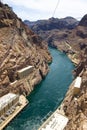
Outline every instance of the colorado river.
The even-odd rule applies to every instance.
[[[73,79],[72,70],[74,69],[74,65],[72,63],[64,53],[62,53],[55,49],[51,49],[50,47],[51,56],[52,54],[53,59],[52,63],[50,65],[50,70],[48,74],[44,80],[38,85],[36,87],[32,93],[27,97],[29,101],[29,105],[15,118],[7,127],[6,130],[38,130],[39,126],[40,126],[41,122],[46,115],[50,112],[53,112],[60,104],[63,99],[68,88]]]

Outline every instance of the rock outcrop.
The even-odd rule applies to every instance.
[[[6,3],[4,6],[4,4],[0,2],[0,96],[10,91],[12,91],[16,93],[23,93],[27,95],[30,93],[36,84],[38,84],[42,79],[42,77],[46,76],[49,70],[48,63],[51,62],[52,59],[48,50],[48,48],[47,46],[38,35],[34,34],[22,21],[22,20],[17,17],[17,16],[13,11],[11,7],[9,7]],[[17,77],[17,71],[25,67],[30,66],[28,65],[34,66],[33,72],[29,74],[29,76],[24,78],[24,79],[19,80]],[[31,86],[31,90],[29,90],[29,85]],[[27,80],[29,80],[29,82],[27,85]],[[26,83],[26,84],[24,83],[25,81]]]

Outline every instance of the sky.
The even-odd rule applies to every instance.
[[[52,17],[61,18],[68,17],[66,16],[71,16],[79,20],[80,19],[87,13],[87,0],[3,0],[1,1],[7,4],[12,7],[14,11],[18,16],[19,17],[23,20],[27,20],[34,21],[42,19],[48,19]],[[54,16],[53,15],[55,8],[57,9],[56,10]],[[57,5],[57,3],[59,3],[58,6]],[[57,8],[55,7],[57,6]]]

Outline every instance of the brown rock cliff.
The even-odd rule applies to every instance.
[[[12,91],[16,93],[22,93],[29,94],[37,83],[39,83],[42,79],[42,77],[46,76],[49,70],[48,64],[52,59],[49,52],[47,47],[42,40],[42,39],[32,32],[22,21],[22,20],[17,17],[17,16],[8,5],[5,5],[0,2],[0,96],[10,91]],[[17,71],[25,67],[30,66],[28,65],[34,66],[33,72],[29,74],[29,76],[21,80],[18,80],[17,75]],[[26,79],[29,80],[29,84],[28,85],[24,84],[25,80],[27,83]],[[29,85],[30,85],[32,89],[30,91],[29,89]],[[15,83],[16,79],[18,81]]]

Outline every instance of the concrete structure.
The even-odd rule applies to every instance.
[[[38,129],[41,130],[63,130],[67,124],[68,120],[68,118],[59,113],[57,112],[59,111],[55,111],[46,121],[43,125],[42,123],[42,126]]]
[[[74,93],[73,91],[74,95],[78,95],[79,94],[82,81],[81,77],[77,77],[75,81],[74,88]]]
[[[30,74],[33,70],[34,67],[33,66],[29,66],[27,67],[26,67],[18,71],[17,72],[19,80],[20,79],[24,78]]]
[[[27,99],[23,96],[24,95],[19,96],[15,94],[10,93],[6,95],[1,98],[0,101],[1,104],[0,104],[1,108],[0,123],[0,130],[3,130],[6,126],[6,124],[7,126],[9,122],[22,110],[28,103]],[[3,103],[1,103],[2,102],[3,100]]]
[[[0,116],[4,115],[12,106],[17,104],[19,101],[19,96],[15,94],[11,93],[8,94],[0,98]]]

